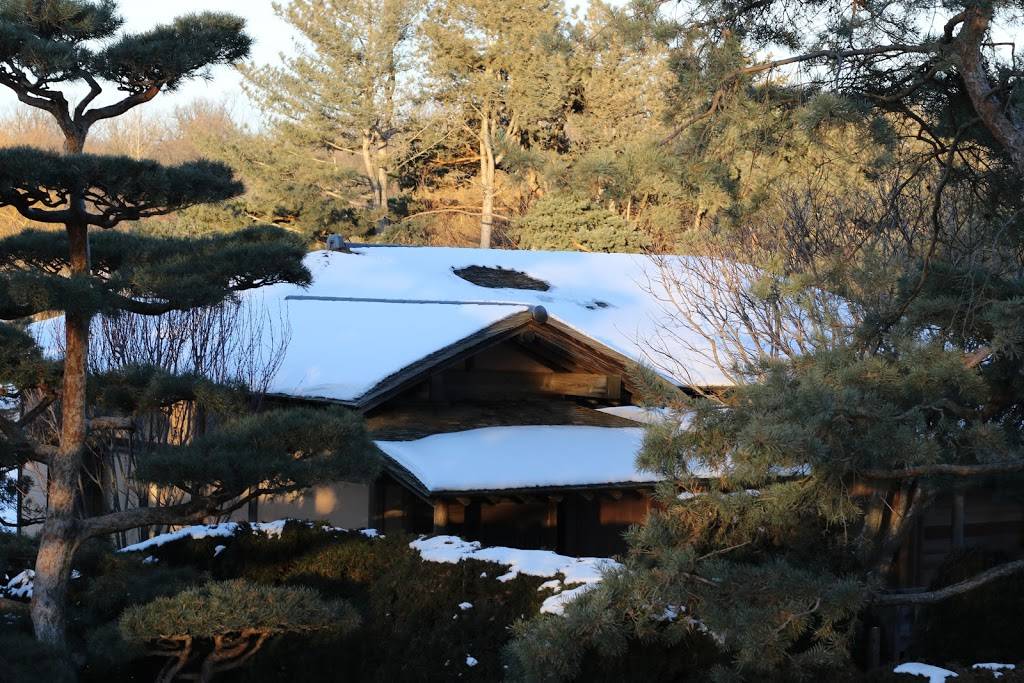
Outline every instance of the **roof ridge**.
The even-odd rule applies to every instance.
[[[308,295],[290,295],[285,297],[285,301],[316,301],[339,302],[380,303],[409,304],[465,305],[479,305],[520,307],[532,309],[539,307],[535,304],[520,302],[476,300],[414,299],[394,299],[375,297],[343,297]]]

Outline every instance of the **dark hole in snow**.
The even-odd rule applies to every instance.
[[[478,286],[490,288],[503,288],[545,291],[549,290],[550,286],[547,282],[534,278],[523,272],[499,267],[484,267],[474,265],[452,271],[459,277]]]
[[[611,307],[610,303],[600,300],[594,300],[584,306],[588,309],[591,310],[605,309]]]

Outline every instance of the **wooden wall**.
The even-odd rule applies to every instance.
[[[973,490],[965,494],[943,496],[926,512],[909,542],[901,553],[899,584],[903,587],[926,587],[931,584],[939,567],[951,552],[960,548],[980,548],[1002,552],[1012,559],[1024,557],[1024,497],[1004,490]]]
[[[385,474],[372,489],[370,525],[385,532],[452,534],[490,546],[553,550],[566,555],[603,557],[624,553],[627,548],[623,535],[630,526],[644,522],[652,504],[644,491],[632,489],[620,490],[614,489],[502,495],[474,495],[434,499],[430,505],[391,477]]]

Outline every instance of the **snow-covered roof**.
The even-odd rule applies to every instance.
[[[415,441],[377,441],[377,447],[418,481],[426,493],[513,490],[533,488],[590,486],[652,483],[658,481],[657,475],[636,469],[636,456],[642,442],[644,430],[640,428],[614,428],[566,425],[562,426],[526,426],[492,427],[429,436]]]
[[[260,295],[284,302],[291,331],[291,343],[270,389],[273,394],[354,402],[389,377],[446,346],[477,333],[500,321],[542,306],[553,319],[631,360],[650,363],[647,346],[666,319],[662,306],[647,289],[658,268],[647,256],[628,254],[380,246],[355,248],[352,253],[320,251],[310,254],[305,261],[315,278],[309,289],[280,285],[263,290]],[[551,286],[547,291],[482,287],[460,277],[453,271],[471,266],[520,271]],[[730,382],[702,356],[681,347],[668,350],[686,367],[688,377],[674,378],[681,384],[724,385]],[[696,349],[705,345],[698,334],[689,335],[681,334]]]
[[[270,387],[270,393],[307,398],[324,398],[342,401],[355,401],[367,394],[387,378],[437,352],[527,309],[521,306],[424,304],[408,305],[373,302],[341,302],[301,299],[286,299],[287,318],[292,332],[282,364]]]
[[[665,377],[681,385],[721,386],[731,383],[701,350],[708,346],[700,334],[679,328],[679,320],[670,321],[661,301],[650,292],[651,282],[658,280],[658,264],[644,255],[422,247],[362,246],[350,252],[314,251],[304,259],[314,278],[309,288],[281,284],[243,293],[241,299],[266,310],[259,331],[263,338],[265,355],[277,356],[281,339],[288,341],[267,391],[272,394],[296,398],[328,400],[363,406],[416,366],[428,366],[446,360],[445,351],[462,342],[469,343],[490,332],[527,324],[541,306],[548,320],[622,360],[657,366],[669,355],[676,369]],[[454,272],[471,266],[521,272],[550,286],[547,290],[487,287],[474,284]],[[33,332],[52,355],[59,355],[56,330],[63,318],[55,318],[32,326]],[[658,335],[667,323],[673,328],[671,335]]]

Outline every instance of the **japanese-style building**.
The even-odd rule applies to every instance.
[[[311,289],[283,295],[293,336],[270,392],[272,401],[340,404],[362,413],[386,463],[385,474],[370,486],[345,484],[313,490],[299,499],[262,501],[252,513],[253,522],[292,516],[327,519],[335,524],[424,533],[453,533],[482,543],[554,549],[572,555],[608,555],[625,550],[623,531],[646,518],[656,477],[634,467],[648,413],[640,407],[631,375],[637,363],[651,363],[645,343],[667,314],[647,289],[657,267],[648,258],[636,255],[387,247],[364,247],[350,253],[321,252],[309,258],[316,279]],[[695,357],[689,376],[701,377],[703,387],[725,382],[705,359]],[[682,356],[683,349],[659,349]]]

